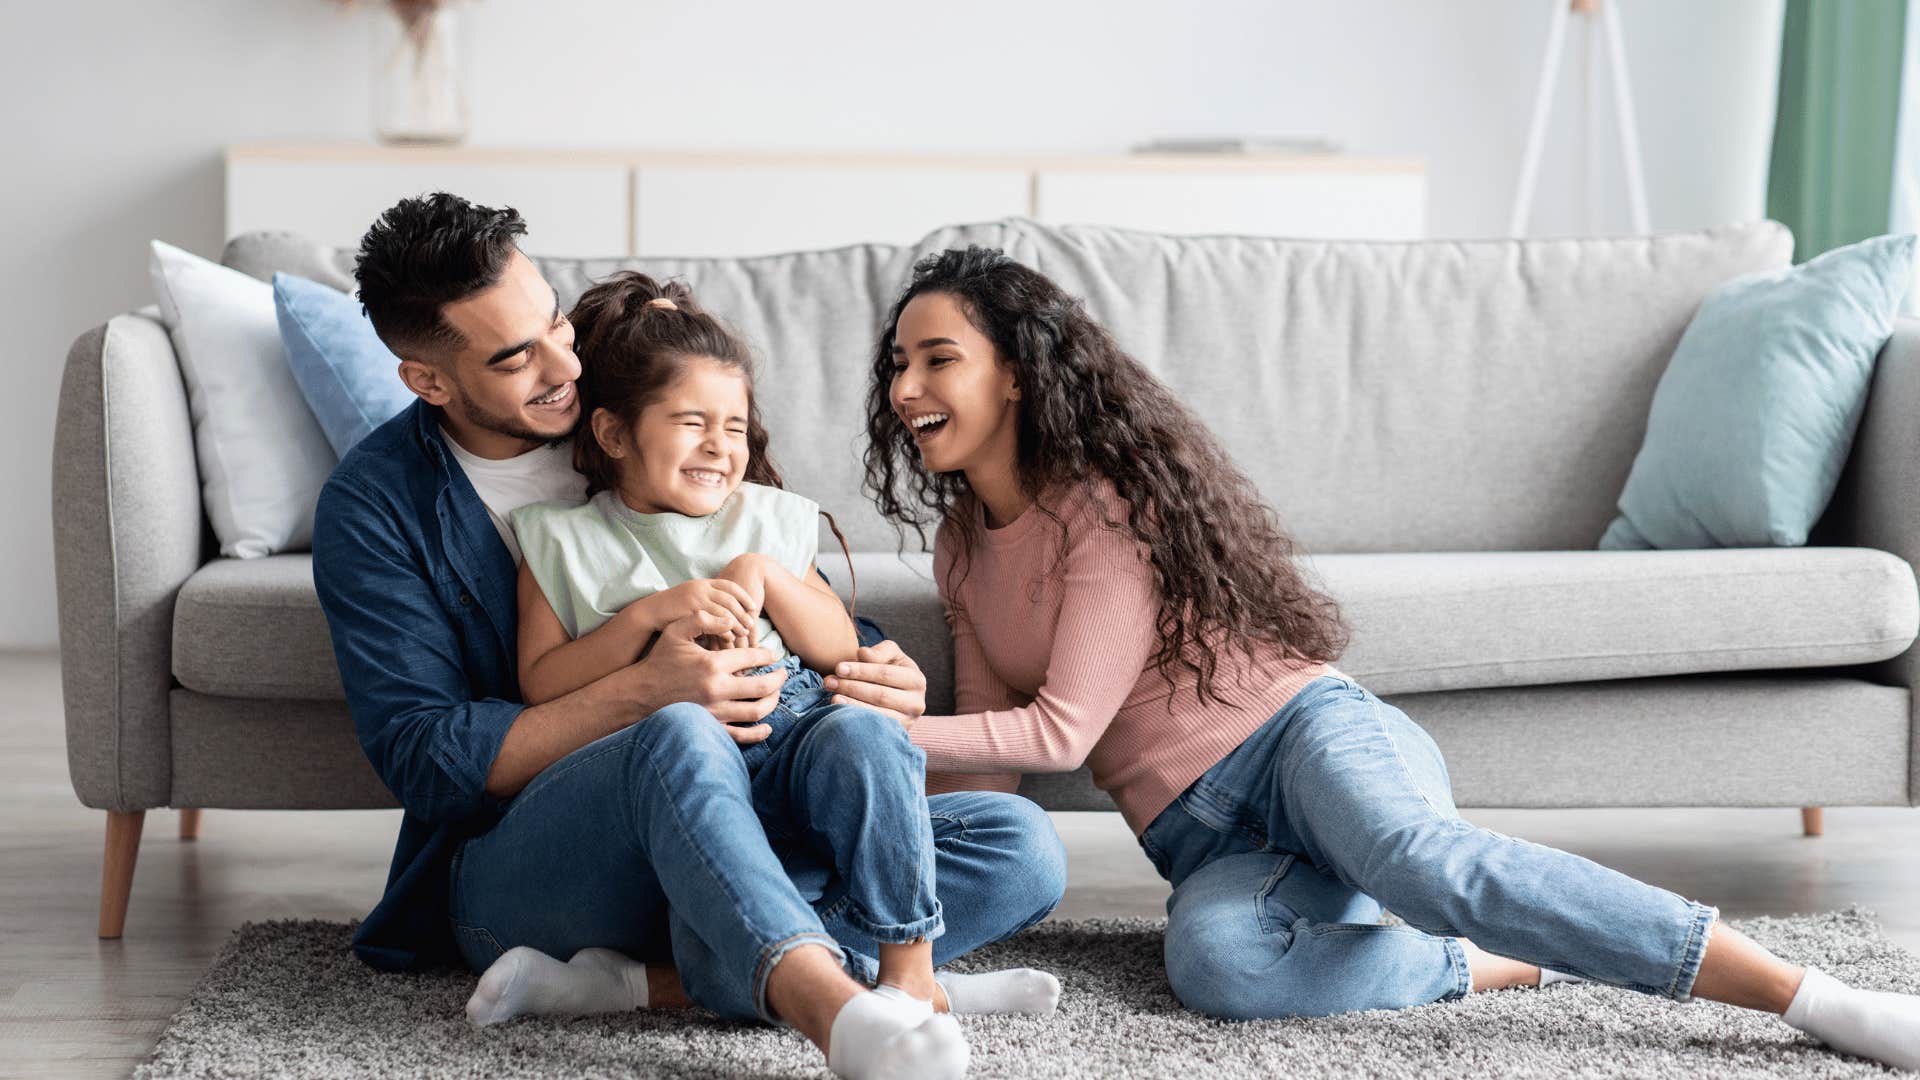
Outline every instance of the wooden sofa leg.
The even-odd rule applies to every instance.
[[[184,841],[192,841],[197,839],[201,818],[201,810],[197,808],[184,808],[179,811],[179,838]]]
[[[144,811],[108,811],[99,928],[99,938],[116,940],[122,936],[145,815]]]
[[[1824,834],[1824,809],[1820,807],[1803,807],[1801,811],[1804,835],[1808,837],[1818,837]]]

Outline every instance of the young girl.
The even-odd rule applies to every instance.
[[[576,435],[575,466],[589,479],[585,505],[537,504],[514,511],[511,522],[524,555],[519,586],[520,687],[529,705],[552,700],[639,659],[659,629],[697,610],[716,613],[734,627],[714,648],[761,646],[774,652],[787,675],[778,706],[763,723],[736,734],[751,772],[758,773],[809,714],[832,705],[820,691],[818,673],[854,656],[859,645],[852,618],[814,566],[820,510],[816,503],[782,488],[752,396],[748,355],[742,343],[697,307],[685,286],[626,273],[587,292],[574,312],[577,349],[584,360],[580,386],[586,421]]]
[[[718,615],[731,629],[712,648],[758,645],[773,652],[787,675],[776,706],[762,723],[734,730],[768,842],[796,879],[825,859],[847,895],[841,905],[850,923],[877,947],[876,993],[909,1007],[959,1012],[1051,1012],[1059,987],[1051,975],[1024,969],[974,976],[934,975],[932,942],[946,924],[934,891],[935,852],[921,757],[892,718],[829,700],[818,672],[857,655],[854,621],[815,568],[819,507],[782,487],[753,398],[750,360],[744,344],[697,305],[686,286],[624,272],[586,292],[573,311],[584,423],[575,435],[575,466],[589,479],[586,504],[543,503],[514,511],[510,519],[524,556],[518,589],[520,684],[529,705],[553,700],[640,659],[658,630],[697,611]],[[521,956],[493,979],[502,986],[529,970],[551,983],[550,1012],[628,1008],[623,983],[645,978],[642,966],[598,949],[571,965],[513,950]],[[940,1045],[916,1051],[916,1069],[964,1067],[966,1052],[957,1028],[934,1030]],[[691,991],[698,962],[682,952],[708,949],[675,933],[675,952]],[[489,1019],[508,1015],[494,994],[479,995]],[[628,974],[608,981],[597,969],[610,963]],[[823,1044],[837,1072],[839,1050]],[[859,755],[867,768],[853,769],[847,755]]]
[[[1577,977],[1682,1000],[1697,996],[1770,1012],[1837,1049],[1907,1068],[1920,1067],[1920,997],[1854,990],[1815,970],[1788,965],[1717,919],[1717,911],[1566,853],[1496,835],[1457,817],[1438,747],[1414,722],[1330,667],[1346,640],[1337,609],[1293,568],[1291,541],[1202,424],[1053,282],[997,252],[973,247],[924,259],[890,316],[873,358],[866,474],[884,512],[910,525],[939,524],[934,570],[953,628],[957,716],[921,716],[911,730],[932,769],[976,775],[949,779],[1005,788],[1009,773],[1066,771],[1085,763],[1116,802],[1156,869],[1173,884],[1164,957],[1171,987],[1188,1007],[1223,1018],[1265,1018],[1411,1006],[1483,990]],[[843,697],[864,699],[877,683],[852,677],[827,681]],[[1378,925],[1382,904],[1410,925]]]

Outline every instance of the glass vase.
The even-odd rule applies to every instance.
[[[373,17],[372,46],[373,85],[371,98],[375,133],[382,142],[402,145],[446,145],[461,142],[470,130],[463,14],[456,0],[386,0]]]

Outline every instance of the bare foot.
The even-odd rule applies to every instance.
[[[1459,943],[1466,955],[1471,975],[1471,991],[1475,992],[1523,986],[1539,986],[1541,979],[1540,969],[1536,966],[1488,953],[1464,938],[1458,938]]]

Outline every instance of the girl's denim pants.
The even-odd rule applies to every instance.
[[[1717,912],[1579,857],[1472,826],[1457,816],[1443,759],[1433,740],[1403,713],[1342,676],[1326,676],[1310,684],[1226,758],[1205,773],[1147,827],[1140,841],[1159,872],[1173,885],[1165,947],[1166,970],[1174,992],[1192,1010],[1237,1019],[1315,1016],[1367,1009],[1403,1007],[1462,996],[1471,988],[1461,937],[1490,952],[1600,982],[1687,1001]],[[1383,905],[1408,925],[1380,925]]]
[[[564,960],[585,946],[608,947],[643,961],[676,963],[690,999],[726,1017],[773,1019],[765,995],[768,974],[788,950],[805,943],[832,947],[856,979],[874,979],[876,945],[934,937],[936,964],[1016,933],[1050,914],[1064,891],[1064,852],[1047,816],[1026,799],[988,791],[925,796],[923,755],[896,720],[863,707],[833,705],[815,680],[789,679],[775,745],[753,767],[711,714],[696,705],[674,705],[555,762],[509,803],[497,825],[461,845],[454,857],[449,911],[468,965],[482,971],[507,948],[524,944]]]

